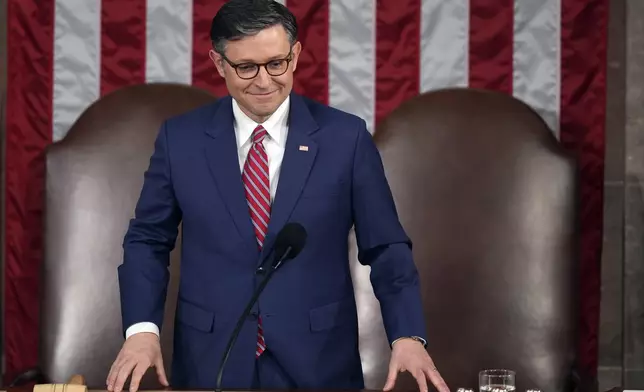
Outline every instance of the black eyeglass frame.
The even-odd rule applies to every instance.
[[[262,66],[270,76],[280,76],[284,74],[289,69],[290,63],[293,59],[292,46],[290,47],[289,53],[286,57],[282,58],[274,59],[264,63],[254,63],[250,62],[238,63],[239,64],[234,63],[229,59],[223,53],[219,53],[222,57],[235,71],[238,77],[244,80],[249,80],[255,78],[259,73]],[[276,74],[271,72],[267,67],[268,64],[275,62],[276,61],[286,61],[286,66],[284,71]],[[245,65],[252,65],[257,67],[255,72],[252,76],[248,76],[242,77],[239,73],[238,68]]]

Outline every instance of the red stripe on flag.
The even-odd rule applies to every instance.
[[[298,37],[302,45],[302,51],[297,64],[293,90],[299,93],[324,104],[328,104],[328,74],[329,62],[328,58],[329,48],[329,9],[328,0],[288,0],[287,5],[290,11],[295,15],[298,25]]]
[[[146,39],[146,0],[102,0],[101,11],[101,51],[100,90],[101,96],[109,93],[118,88],[133,84],[145,83]]]
[[[43,254],[43,227],[45,164],[44,150],[51,143],[52,123],[54,8],[54,0],[22,0],[8,2],[7,15],[8,34],[6,127],[5,272],[5,315],[5,339],[4,343],[6,362],[5,382],[9,382],[17,373],[38,364],[39,285],[40,267]]]
[[[209,91],[217,97],[228,96],[228,91],[226,87],[224,79],[218,74],[215,66],[209,56],[209,52],[212,48],[210,37],[210,29],[212,21],[217,12],[227,0],[194,0],[193,7],[193,26],[192,85]]]
[[[376,124],[407,99],[418,95],[420,87],[420,50],[421,4],[420,0],[378,0],[376,7],[376,57],[375,120]]]
[[[512,94],[513,88],[513,54],[514,0],[470,0],[469,67],[469,86],[473,88],[480,88],[494,90]]]
[[[581,207],[581,246],[580,277],[581,315],[579,336],[580,340],[579,354],[584,371],[592,375],[596,374],[598,359],[598,334],[600,303],[603,203],[604,163],[604,145],[606,77],[606,60],[608,0],[562,0],[561,54],[561,96],[560,139],[563,145],[576,155],[581,171],[580,197]]]

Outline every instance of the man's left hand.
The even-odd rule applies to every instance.
[[[416,380],[419,386],[420,392],[428,392],[427,377],[430,380],[439,392],[449,392],[449,389],[434,364],[422,343],[412,339],[405,338],[397,341],[393,344],[392,353],[387,380],[383,391],[389,391],[393,389],[398,373],[408,371]]]

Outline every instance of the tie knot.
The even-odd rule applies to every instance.
[[[253,143],[261,143],[267,135],[267,131],[260,125],[254,129],[252,136],[252,139]]]

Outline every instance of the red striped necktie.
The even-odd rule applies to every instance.
[[[270,196],[269,175],[268,158],[262,142],[267,135],[267,131],[260,125],[254,129],[252,136],[252,144],[245,163],[242,176],[247,202],[249,206],[250,215],[259,249],[262,248],[267,231],[268,224],[270,216]],[[256,353],[257,358],[264,352],[265,348],[261,318],[258,318],[258,331]]]

